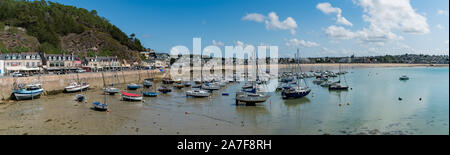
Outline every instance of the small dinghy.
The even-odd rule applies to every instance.
[[[126,101],[142,101],[143,97],[141,95],[137,94],[130,93],[124,92],[122,92],[122,99]]]
[[[127,87],[128,90],[136,90],[140,88],[141,88],[141,86],[134,83],[130,83],[132,84],[128,84]]]
[[[109,105],[105,104],[95,101],[96,102],[93,102],[94,109],[98,111],[107,111],[108,110],[108,106]]]
[[[227,93],[222,93],[222,96],[229,96],[231,94]]]
[[[155,92],[143,92],[143,96],[148,97],[157,97],[158,94]]]
[[[75,100],[79,102],[83,102],[86,98],[85,96],[81,94],[77,94]]]

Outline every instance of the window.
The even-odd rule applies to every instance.
[[[7,63],[7,66],[10,66],[10,63]]]
[[[40,66],[41,65],[40,62],[37,62],[37,66]]]
[[[35,67],[35,62],[32,62],[32,66]]]
[[[30,66],[28,61],[27,63],[26,61],[26,67],[29,67]]]

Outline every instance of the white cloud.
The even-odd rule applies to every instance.
[[[409,0],[394,0],[396,1],[388,0],[359,0],[359,6],[363,7],[365,14],[363,16],[364,21],[369,22],[371,30],[380,30],[386,32],[396,29],[400,30],[406,33],[419,34],[425,34],[429,32],[427,21],[425,17],[415,12],[411,5]]]
[[[326,2],[328,3],[320,3],[315,7],[324,13],[327,14],[335,13],[336,15],[336,19],[338,24],[346,25],[349,26],[353,26],[353,24],[346,19],[346,18],[342,16],[342,11],[341,9],[336,7],[332,7],[330,3]]]
[[[330,37],[336,39],[352,39],[356,37],[356,34],[353,32],[344,28],[344,27],[332,25],[333,26],[329,26],[325,31],[325,35],[326,34]]]
[[[450,13],[448,11],[444,10],[438,10],[437,13],[439,15],[447,15]]]
[[[244,42],[237,40],[239,41],[236,41],[234,42],[235,46],[240,46],[244,48],[246,48],[248,46],[252,46],[254,45],[244,43]]]
[[[441,30],[445,29],[444,28],[442,25],[438,24],[437,23],[436,27]]]
[[[241,19],[244,20],[259,22],[263,22],[264,21],[266,17],[264,15],[256,13],[251,13],[249,14],[248,14]]]
[[[224,43],[220,41],[212,40],[212,45],[217,46],[224,46]]]
[[[360,0],[356,3],[362,7],[364,12],[363,19],[364,21],[369,23],[369,27],[354,32],[345,28],[332,25],[325,30],[325,33],[330,37],[336,39],[353,39],[355,38],[364,43],[369,43],[384,44],[384,42],[395,40],[403,40],[403,37],[399,36],[392,31],[399,30],[405,33],[412,34],[426,34],[430,31],[428,27],[427,20],[425,17],[415,12],[411,5],[409,0],[397,0],[393,1],[389,0]]]
[[[248,14],[241,19],[251,21],[260,22],[260,23],[264,21],[266,26],[266,29],[273,29],[278,30],[276,29],[283,30],[289,30],[291,34],[295,34],[296,32],[295,30],[298,26],[295,20],[291,17],[287,17],[285,20],[281,21],[279,19],[278,15],[274,12],[270,12],[267,17],[262,15],[263,14],[254,13]]]
[[[296,38],[289,40],[286,42],[286,46],[291,47],[314,47],[319,46],[319,44],[315,42],[307,41],[303,40],[299,40]]]

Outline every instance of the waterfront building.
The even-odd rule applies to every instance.
[[[48,71],[53,72],[72,72],[78,69],[80,66],[76,65],[77,59],[77,57],[72,54],[68,55],[62,54],[44,54],[46,59],[45,60],[46,63],[45,64],[43,67]]]
[[[3,75],[7,75],[11,74],[15,72],[30,74],[36,73],[40,72],[41,69],[38,67],[42,65],[42,63],[41,56],[37,53],[8,53],[0,55],[0,60],[3,60],[3,67],[2,71]]]
[[[117,56],[111,57],[113,56],[104,57],[100,57],[97,56],[93,57],[86,57],[84,62],[82,66],[90,69],[90,71],[95,72],[107,70],[116,70],[120,68],[121,68],[121,64]]]

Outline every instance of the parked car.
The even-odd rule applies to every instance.
[[[11,74],[13,75],[11,76],[16,77],[22,77],[23,75],[19,72],[15,72]]]
[[[75,71],[78,73],[85,73],[86,71],[87,70],[79,69]]]

